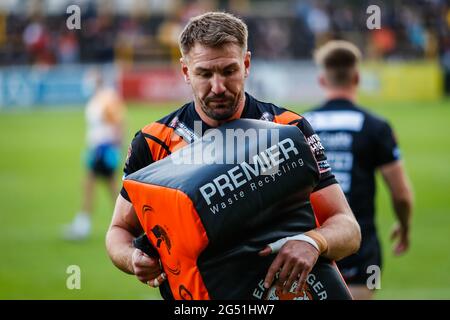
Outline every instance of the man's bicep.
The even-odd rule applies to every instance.
[[[339,213],[342,214],[349,214],[353,218],[354,218],[353,214],[342,190],[339,184],[335,183],[330,185],[312,193],[310,197],[311,204],[318,221],[321,224],[332,216]]]
[[[311,196],[311,202],[315,213],[320,226],[317,231],[325,238],[328,248],[328,250],[322,255],[329,259],[338,260],[357,252],[360,246],[361,238],[360,228],[348,204],[343,192],[338,184],[334,184],[312,193]]]
[[[117,198],[113,214],[112,222],[111,223],[111,227],[118,227],[127,230],[135,236],[141,235],[143,231],[135,211],[133,206],[131,202],[130,202],[124,198],[119,194],[118,198]]]

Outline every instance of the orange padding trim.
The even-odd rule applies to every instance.
[[[150,241],[158,252],[174,298],[178,300],[210,300],[209,294],[197,265],[197,259],[209,242],[206,232],[198,214],[190,198],[180,190],[128,180],[124,180],[124,185],[133,205],[141,225]]]

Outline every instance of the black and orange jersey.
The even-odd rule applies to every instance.
[[[130,146],[124,170],[124,179],[135,172],[170,155],[175,151],[185,146],[201,139],[205,132],[212,128],[202,121],[195,109],[194,103],[190,102],[163,118],[142,128],[135,136]],[[260,102],[246,92],[245,106],[241,118],[261,120],[269,122],[296,126],[302,133],[310,147],[319,172],[319,178],[314,190],[318,190],[332,184],[337,183],[328,164],[324,149],[319,139],[308,122],[301,116],[284,108],[279,107],[273,104]],[[290,218],[291,232],[296,230],[298,214],[310,209],[310,204],[305,206],[299,203],[300,207],[295,210],[291,210],[294,215]],[[166,282],[160,288],[163,297],[169,299],[173,297],[173,293]],[[265,236],[258,240],[266,244],[276,238],[273,233],[265,232]],[[223,281],[210,272],[202,274],[210,281]],[[255,258],[243,256],[241,251],[235,251],[230,256],[234,254],[241,254],[237,258],[244,262]],[[121,188],[121,195],[130,202],[129,196],[125,188]],[[192,234],[189,241],[197,240],[198,244],[205,239],[197,238]],[[170,271],[177,272],[177,265],[165,267]],[[164,230],[152,230],[152,234],[162,235]],[[186,288],[180,287],[181,295],[188,294]],[[241,271],[228,268],[230,275]],[[315,227],[315,221],[310,221],[310,228]],[[215,293],[214,298],[221,298],[220,294]],[[264,264],[264,273],[269,265]],[[214,266],[222,268],[220,262]],[[248,280],[255,278],[251,276]]]
[[[251,119],[238,119],[207,132],[200,139],[148,166],[128,175],[124,184],[141,225],[153,247],[157,251],[167,279],[160,288],[164,298],[191,299],[349,299],[350,295],[334,263],[321,256],[308,277],[307,285],[297,297],[292,290],[289,295],[283,296],[274,288],[266,291],[262,285],[269,267],[276,255],[262,257],[257,254],[269,243],[314,229],[317,225],[309,197],[321,178],[320,170],[309,141],[298,127]],[[154,150],[160,152],[171,152],[157,143]]]
[[[146,126],[137,132],[129,148],[127,158],[124,169],[124,178],[128,175],[154,162],[162,159],[178,149],[199,139],[211,127],[202,121],[194,107],[194,102],[190,102],[163,118]],[[321,175],[320,181],[315,190],[321,189],[336,182],[327,161],[325,153],[319,137],[314,131],[306,119],[296,113],[270,103],[261,102],[254,98],[250,94],[246,93],[246,100],[241,119],[250,119],[263,120],[280,124],[295,125],[301,130],[313,150]],[[125,199],[129,200],[126,190],[122,187],[121,194]]]

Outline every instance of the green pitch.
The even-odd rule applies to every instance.
[[[113,266],[105,252],[104,239],[110,220],[113,204],[105,189],[99,185],[94,215],[94,232],[92,238],[82,243],[70,243],[61,239],[61,227],[72,219],[80,204],[80,192],[84,170],[82,163],[82,155],[84,148],[84,118],[80,108],[65,110],[39,108],[32,111],[0,112],[0,299],[159,299],[159,292],[142,284],[132,276],[122,273]],[[380,289],[377,293],[377,299],[450,299],[450,257],[448,253],[450,222],[450,171],[447,167],[450,163],[450,102],[434,103],[393,103],[369,102],[373,110],[387,117],[395,128],[415,193],[415,207],[411,250],[405,256],[397,258],[392,255],[388,235],[394,219],[387,192],[380,180],[377,199],[378,213],[377,221],[384,246],[384,271]],[[166,106],[154,106],[146,109],[143,105],[134,105],[129,109],[128,118],[127,143],[131,140],[134,132],[147,123],[168,113],[171,109]],[[81,268],[81,290],[70,290],[66,288],[67,269],[72,264]]]

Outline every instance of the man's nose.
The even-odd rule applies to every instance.
[[[211,79],[211,91],[216,95],[218,95],[224,93],[226,90],[225,83],[225,79],[221,75],[215,74]]]

